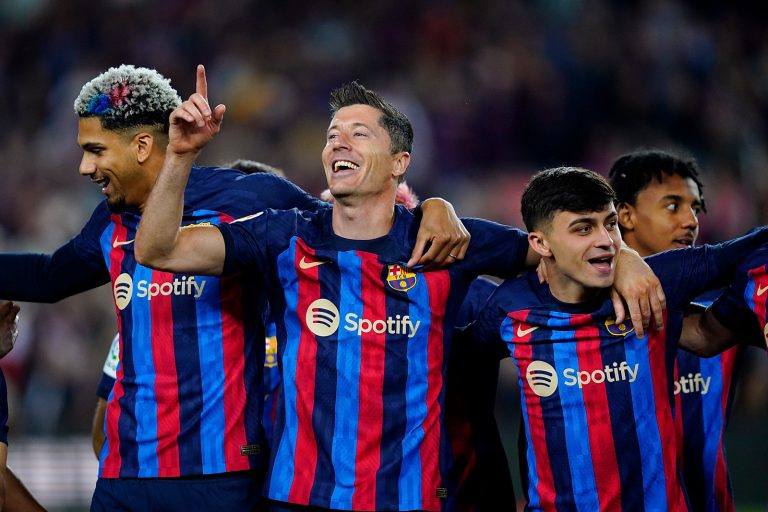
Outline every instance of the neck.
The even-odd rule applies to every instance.
[[[644,258],[653,254],[653,253],[637,242],[632,231],[622,231],[622,238],[625,244],[636,251],[637,251],[640,256]]]
[[[332,227],[335,234],[344,238],[355,240],[368,240],[378,238],[390,232],[394,219],[394,200],[376,200],[358,201],[341,199],[337,198],[334,203],[332,215]]]
[[[588,287],[572,279],[568,276],[552,270],[552,264],[547,267],[547,282],[553,296],[560,302],[571,304],[577,304],[589,301],[595,298],[606,290],[605,288]]]

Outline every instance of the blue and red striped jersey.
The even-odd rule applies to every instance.
[[[547,285],[540,284],[534,272],[501,284],[481,313],[471,332],[479,342],[505,348],[518,367],[525,432],[529,510],[688,510],[688,506],[677,468],[673,416],[673,373],[676,345],[682,326],[682,308],[709,285],[721,270],[713,255],[718,249],[707,247],[663,253],[647,260],[662,282],[667,299],[664,330],[650,329],[645,338],[638,339],[630,322],[615,324],[612,303],[605,293],[586,303],[566,304],[554,298]]]
[[[494,413],[499,370],[499,358],[482,350],[470,341],[458,336],[452,344],[447,366],[444,420],[450,446],[447,475],[449,493],[444,507],[445,511],[470,512],[495,512],[503,502],[511,505],[516,501],[509,467]],[[456,327],[463,327],[475,320],[481,309],[496,287],[495,283],[485,278],[478,278],[473,281],[457,316]]]
[[[261,280],[257,274],[242,273],[221,278],[157,272],[136,263],[132,245],[141,216],[137,212],[111,213],[102,202],[80,234],[71,241],[78,256],[96,268],[105,266],[111,278],[119,335],[119,360],[115,383],[106,409],[106,441],[100,455],[100,477],[173,477],[212,474],[253,469],[263,465],[261,415],[263,408],[262,365],[264,354],[264,333],[262,319],[265,303]],[[224,223],[270,206],[314,206],[315,200],[285,180],[266,173],[247,175],[235,170],[194,167],[186,191],[182,226]]]
[[[347,510],[441,510],[441,502],[448,492],[443,482],[444,456],[447,440],[442,424],[445,366],[456,313],[473,278],[482,273],[513,277],[523,268],[528,247],[525,232],[477,219],[464,220],[473,237],[467,257],[446,270],[417,273],[405,266],[415,239],[417,221],[411,213],[398,206],[390,234],[373,240],[347,240],[333,234],[330,210],[312,214],[295,211],[274,212],[219,227],[226,243],[226,271],[258,268],[265,276],[272,314],[277,326],[279,368],[282,377],[267,485],[268,498],[296,504]]]
[[[734,504],[732,486],[726,462],[724,438],[735,388],[735,369],[743,353],[743,346],[737,346],[710,358],[702,358],[682,349],[678,349],[675,370],[674,391],[676,403],[676,415],[675,420],[678,458],[682,468],[685,485],[692,509],[713,512],[734,511]],[[697,306],[707,307],[720,291],[697,298],[694,302]]]

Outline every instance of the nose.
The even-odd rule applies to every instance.
[[[332,142],[331,145],[333,149],[347,149],[349,146],[349,139],[344,132],[339,132]]]
[[[699,224],[697,214],[693,208],[684,208],[683,213],[682,224],[684,228],[693,230],[697,229]]]
[[[601,226],[597,231],[598,236],[595,242],[595,246],[602,248],[608,248],[614,245],[615,241],[610,230],[605,226]]]
[[[94,174],[96,169],[95,161],[92,155],[91,156],[88,152],[84,152],[80,164],[79,169],[79,173],[83,176],[88,176]]]

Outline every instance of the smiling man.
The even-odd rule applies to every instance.
[[[678,456],[681,460],[686,489],[694,510],[717,512],[734,510],[734,500],[731,482],[727,466],[724,439],[736,383],[736,369],[746,346],[740,345],[710,358],[702,358],[685,350],[677,350],[674,390],[677,414],[675,418]],[[694,246],[699,233],[698,215],[706,210],[697,163],[691,158],[683,158],[671,152],[658,149],[639,149],[623,155],[616,160],[609,171],[609,180],[616,193],[620,227],[624,240],[644,257],[672,249]],[[694,301],[701,306],[708,306],[718,294],[710,293]]]
[[[607,291],[614,281],[617,251],[621,241],[614,192],[604,178],[591,171],[569,167],[544,170],[533,177],[524,191],[521,207],[531,248],[543,257],[549,284],[541,284],[534,272],[501,284],[468,332],[501,357],[512,356],[521,376],[521,397],[527,447],[526,453],[529,508],[535,510],[688,510],[686,499],[677,471],[672,403],[674,354],[683,324],[682,306],[713,283],[716,278],[733,269],[740,258],[766,238],[766,231],[724,244],[670,252],[646,260],[661,280],[668,301],[663,329],[652,328],[645,338],[638,337],[631,323],[616,324]],[[700,345],[689,345],[691,350],[704,350]]]
[[[472,279],[483,272],[510,277],[536,261],[522,231],[481,220],[464,220],[472,235],[472,251],[448,269],[416,273],[406,265],[419,222],[407,209],[395,205],[396,191],[409,166],[413,135],[410,121],[392,105],[356,82],[331,92],[331,117],[321,158],[329,188],[334,197],[334,209],[315,212],[269,211],[221,226],[179,230],[184,193],[191,165],[200,149],[219,131],[225,107],[209,108],[205,80],[199,68],[197,92],[172,114],[168,158],[149,200],[136,239],[137,256],[145,265],[168,270],[219,275],[247,269],[264,276],[276,325],[282,383],[266,488],[271,511],[294,510],[298,507],[351,510],[440,510],[447,493],[443,480],[444,461],[441,454],[447,437],[442,425],[445,366],[456,315]]]

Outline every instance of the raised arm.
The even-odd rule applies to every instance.
[[[135,255],[138,262],[149,267],[173,272],[217,275],[223,272],[225,253],[224,240],[217,228],[210,226],[198,226],[180,229],[183,211],[184,191],[192,165],[203,147],[220,131],[225,109],[224,105],[219,105],[212,110],[208,105],[206,76],[203,66],[199,65],[197,69],[196,92],[171,113],[170,119],[169,142],[163,167],[143,211],[135,242]]]

